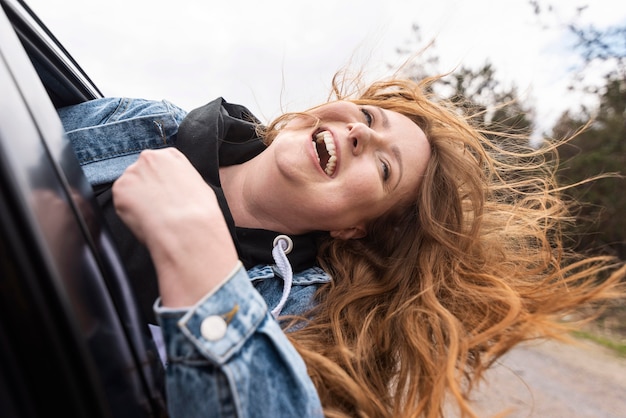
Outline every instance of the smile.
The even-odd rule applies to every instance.
[[[314,147],[318,161],[321,167],[328,176],[332,176],[335,172],[337,162],[336,149],[330,132],[326,131],[322,131],[314,135],[313,140],[315,145]]]

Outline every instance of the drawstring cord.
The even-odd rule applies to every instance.
[[[293,278],[293,272],[287,256],[293,248],[293,242],[290,237],[283,235],[278,235],[274,240],[272,254],[277,267],[283,278],[284,283],[282,296],[278,304],[271,312],[275,319],[280,315],[282,309],[286,302],[291,290]]]

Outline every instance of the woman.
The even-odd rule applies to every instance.
[[[113,187],[114,205],[121,219],[150,252],[156,268],[161,299],[155,307],[167,341],[169,405],[173,416],[195,416],[216,405],[243,414],[286,416],[321,414],[320,401],[326,416],[440,416],[445,396],[453,395],[463,416],[473,416],[467,395],[489,365],[518,342],[540,336],[558,336],[566,327],[557,320],[584,304],[613,297],[626,269],[605,258],[573,258],[562,246],[561,227],[568,210],[558,193],[549,164],[537,160],[548,150],[499,149],[453,109],[425,93],[433,79],[418,84],[400,79],[376,83],[347,98],[336,85],[337,100],[305,112],[284,115],[261,132],[268,148],[219,168],[217,179],[205,174],[202,165],[208,154],[195,152],[198,139],[231,123],[206,123],[207,108],[187,115],[173,141],[189,159],[172,148],[142,153],[138,161],[126,170]],[[287,291],[277,291],[277,280],[262,281],[256,285],[264,301],[251,288],[239,263],[242,233],[237,228],[313,237],[317,263],[294,267],[294,284],[289,291],[290,264],[283,262],[280,239],[274,253]],[[287,334],[282,334],[264,307],[265,303],[273,308]],[[262,267],[245,266],[251,279],[263,278]],[[250,138],[235,127],[241,143],[249,145]],[[234,111],[220,108],[218,113],[230,119]],[[596,280],[609,269],[614,272],[602,281]],[[244,110],[238,114],[240,120],[250,119]]]

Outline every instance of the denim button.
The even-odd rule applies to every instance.
[[[200,329],[202,336],[209,341],[215,341],[223,338],[226,333],[227,327],[227,323],[222,317],[214,315],[206,318],[202,321]]]

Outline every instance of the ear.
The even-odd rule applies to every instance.
[[[331,237],[345,240],[354,239],[359,239],[365,237],[367,234],[365,227],[360,225],[353,227],[347,228],[340,230],[330,231]]]

